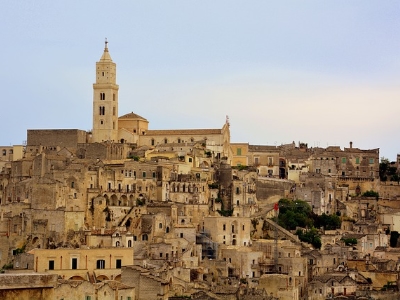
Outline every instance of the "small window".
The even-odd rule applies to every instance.
[[[370,158],[369,160],[369,164],[374,164],[374,158]]]
[[[100,93],[100,100],[105,100],[105,93]]]
[[[74,188],[74,182],[72,180],[71,184],[71,188]]]
[[[153,172],[152,175],[153,178],[156,178],[156,172]]]
[[[49,260],[48,269],[50,270],[54,270],[54,260]]]
[[[342,159],[342,163],[346,163],[346,158],[344,156]]]
[[[183,233],[180,233],[180,238],[183,238]]]
[[[105,267],[105,260],[99,259],[101,260],[97,260],[96,264],[96,268],[99,269],[104,269]]]
[[[153,139],[151,139],[151,145],[154,146],[155,144],[155,140]]]
[[[168,142],[168,141],[165,137],[164,142],[166,145]]]
[[[360,158],[358,157],[356,157],[356,164],[359,164],[360,162]]]
[[[159,228],[162,229],[163,227],[162,223],[159,223]]]
[[[116,259],[116,267],[117,269],[121,269],[122,264],[122,260],[120,259]]]
[[[78,259],[76,258],[72,258],[71,263],[71,269],[77,269],[77,267]]]
[[[146,178],[146,172],[142,172],[142,177],[145,178]]]
[[[239,156],[243,154],[241,154],[242,150],[241,152],[242,149],[241,148],[237,148],[237,155]]]

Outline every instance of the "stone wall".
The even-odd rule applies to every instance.
[[[27,146],[34,146],[41,145],[47,147],[56,147],[77,148],[77,143],[86,143],[86,132],[82,130],[74,129],[50,129],[46,130],[27,130]]]
[[[256,192],[257,200],[260,201],[267,200],[269,197],[278,195],[282,197],[286,197],[286,196],[289,192],[291,187],[293,186],[293,182],[291,181],[285,180],[271,179],[265,178],[267,179],[259,179],[256,183]]]

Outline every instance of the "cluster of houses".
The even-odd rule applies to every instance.
[[[77,129],[27,130],[27,145],[0,147],[0,268],[0,299],[113,299],[130,300],[147,299],[351,299],[399,299],[400,247],[397,248],[400,229],[400,187],[397,181],[381,181],[379,171],[379,149],[364,150],[353,147],[351,141],[348,149],[332,146],[326,148],[312,147],[302,143],[273,146],[231,143],[228,117],[221,129],[148,130],[148,120],[132,112],[118,118],[118,86],[116,82],[116,66],[111,58],[106,44],[100,61],[96,63],[96,82],[93,86],[93,130],[89,132]],[[275,222],[280,209],[276,204],[281,198],[305,201],[316,215],[338,215],[342,225],[334,230],[318,229],[322,246],[318,250]],[[400,154],[391,166],[400,170]]]

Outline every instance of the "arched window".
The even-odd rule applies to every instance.
[[[147,241],[148,239],[148,235],[147,234],[143,234],[142,237],[142,241]]]
[[[105,100],[105,93],[100,93],[100,100]]]
[[[159,223],[159,228],[162,229],[163,225],[162,227],[162,223]]]
[[[166,137],[164,140],[165,145],[166,144],[168,143],[168,139]]]
[[[151,145],[154,146],[155,144],[155,140],[153,139],[151,139]]]
[[[132,241],[130,240],[128,240],[128,247],[132,247]]]

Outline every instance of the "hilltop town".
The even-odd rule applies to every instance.
[[[221,128],[149,130],[149,120],[133,112],[119,116],[117,71],[106,42],[104,50],[95,70],[96,81],[93,85],[93,127],[90,132],[78,129],[28,129],[26,145],[0,146],[0,299],[119,299],[123,300],[212,299],[399,299],[400,245],[400,154],[394,162],[380,160],[379,149],[359,149],[351,142],[343,150],[339,146],[309,147],[304,141],[276,146],[244,143],[231,143],[229,118],[224,119]]]

